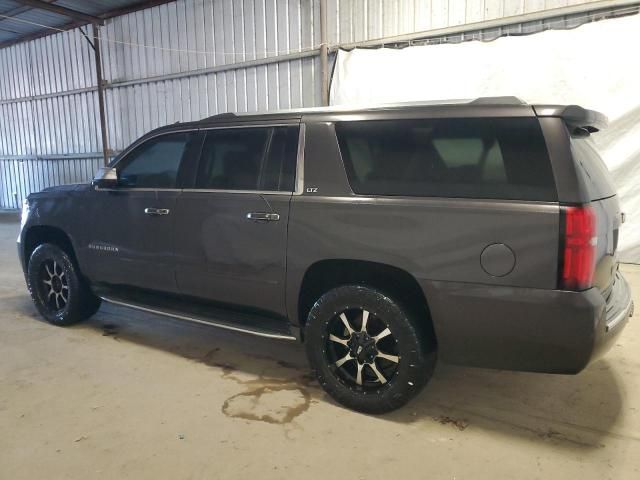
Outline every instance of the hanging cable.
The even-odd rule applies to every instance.
[[[182,49],[157,46],[111,39],[102,35],[97,37],[100,41],[134,47],[152,49],[173,53],[177,53],[203,55],[246,55],[246,52],[232,52]],[[15,21],[47,29],[61,33],[67,33],[72,32],[76,29],[63,29],[9,16],[8,15],[0,14],[1,17],[11,21]],[[271,51],[267,50],[258,53],[266,55],[279,55],[295,53],[300,53],[317,50],[323,45],[318,43],[318,45],[296,50]],[[95,39],[94,35],[88,35],[88,38]]]

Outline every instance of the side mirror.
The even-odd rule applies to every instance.
[[[118,186],[118,177],[117,172],[115,168],[107,167],[101,167],[93,178],[92,185],[97,187],[104,188],[112,188]]]

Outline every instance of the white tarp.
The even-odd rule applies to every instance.
[[[331,104],[361,105],[394,102],[448,99],[468,99],[483,96],[513,95],[531,103],[576,104],[605,113],[610,119],[609,128],[593,136],[615,180],[627,220],[620,233],[619,255],[622,261],[640,263],[640,122],[640,15],[588,24],[572,30],[553,30],[522,37],[503,37],[489,43],[475,42],[409,47],[402,49],[357,49],[350,52],[339,51],[331,88]]]

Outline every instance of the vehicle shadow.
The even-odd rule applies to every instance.
[[[298,342],[259,338],[249,335],[229,331],[210,326],[197,324],[109,304],[103,303],[99,312],[93,317],[75,328],[88,328],[101,331],[103,336],[110,337],[118,341],[127,341],[179,355],[187,359],[221,369],[228,373],[232,371],[246,378],[255,377],[276,381],[298,381],[306,384],[311,383],[307,361],[303,347]]]
[[[406,407],[381,417],[386,420],[400,423],[435,422],[450,424],[453,429],[479,428],[510,436],[516,435],[572,449],[602,448],[602,438],[609,434],[622,409],[622,399],[616,374],[606,360],[600,360],[578,375],[550,375],[469,368],[440,364],[426,389]],[[100,313],[86,325],[104,330],[110,319],[119,325],[117,337],[175,353],[187,358],[229,371],[279,382],[291,382],[307,390],[313,398],[336,405],[311,377],[303,347],[295,342],[272,341],[182,322],[105,304]]]
[[[613,430],[623,406],[617,375],[606,360],[600,360],[576,376],[536,374],[469,368],[440,364],[425,390],[405,407],[380,417],[385,420],[405,424],[426,424],[425,429],[435,422],[450,426],[452,436],[468,429],[480,429],[510,437],[520,437],[529,441],[550,442],[554,447],[584,450],[602,448],[605,435],[619,436]],[[314,402],[328,402],[341,409],[319,386],[311,376],[303,347],[299,343],[264,339],[185,322],[111,305],[103,305],[98,313],[88,321],[70,328],[93,331],[116,341],[129,342],[167,352],[219,369],[223,376],[245,385],[289,385],[300,390]],[[27,295],[8,298],[17,312],[41,321]]]
[[[617,375],[606,360],[599,360],[577,375],[554,375],[517,372],[461,367],[439,363],[434,376],[423,392],[406,408],[390,413],[386,417],[391,420],[404,423],[412,423],[425,418],[430,418],[458,429],[480,428],[507,435],[515,435],[542,441],[551,441],[558,446],[574,449],[591,449],[604,447],[603,438],[611,434],[621,412],[623,404]]]

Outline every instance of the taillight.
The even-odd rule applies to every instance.
[[[561,208],[562,222],[564,228],[563,237],[561,238],[560,289],[573,290],[583,290],[592,287],[595,265],[595,249],[597,241],[596,230],[596,219],[594,210],[589,206],[579,206],[575,207],[565,207]]]

